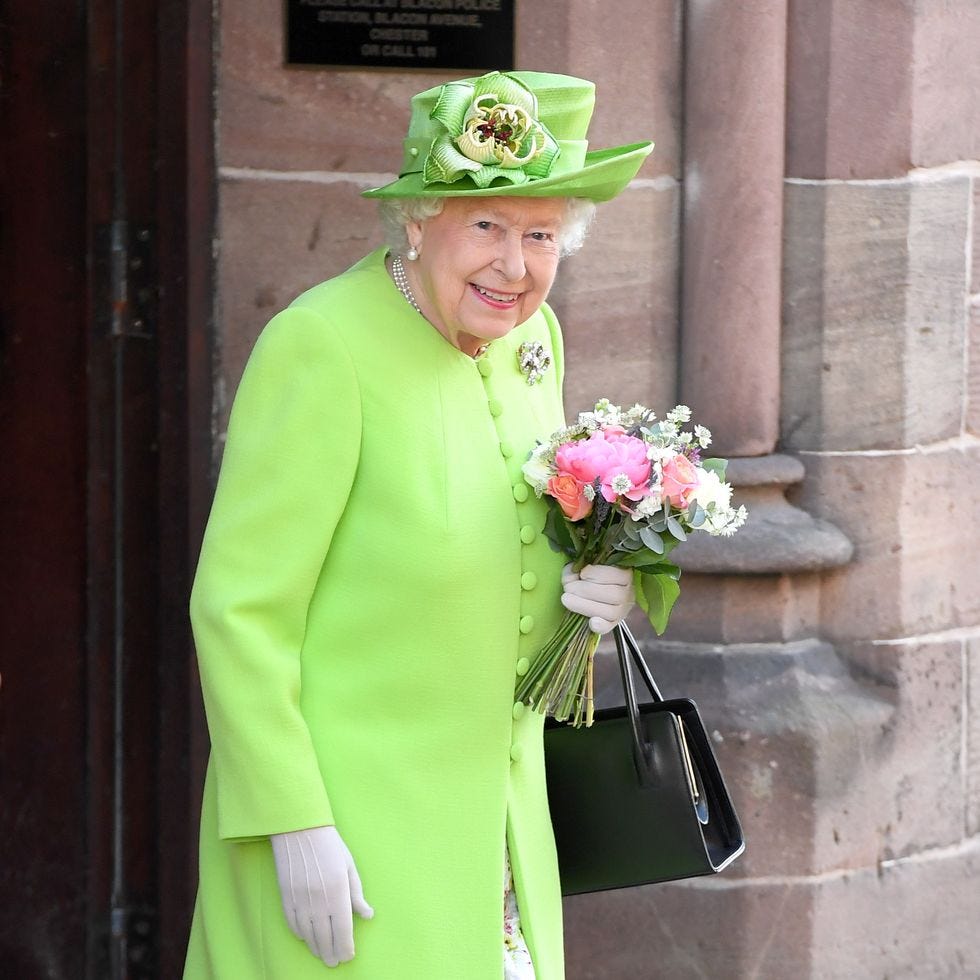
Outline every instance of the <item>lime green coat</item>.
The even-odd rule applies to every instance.
[[[562,423],[562,351],[558,323],[546,306],[475,361],[462,354],[413,311],[390,281],[379,250],[341,276],[313,288],[272,320],[259,338],[237,393],[216,494],[190,604],[212,744],[202,817],[199,888],[185,977],[227,980],[496,980],[502,976],[502,879],[506,833],[524,927],[540,980],[563,978],[561,900],[543,767],[542,717],[514,703],[515,680],[560,621],[560,559],[543,538],[544,504],[528,492],[520,471],[529,449]],[[352,852],[376,918],[355,921],[356,958],[330,972],[291,934],[283,917],[268,834],[334,823]],[[517,347],[525,340],[541,341],[555,363],[534,388],[518,370]]]

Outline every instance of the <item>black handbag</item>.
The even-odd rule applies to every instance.
[[[544,730],[548,790],[564,896],[713,874],[723,870],[745,850],[741,828],[695,702],[687,698],[664,700],[631,632],[623,623],[614,632],[626,702],[624,706],[597,710],[591,728],[577,728],[549,719]],[[654,701],[637,705],[631,659],[639,671]]]

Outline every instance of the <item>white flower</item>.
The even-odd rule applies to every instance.
[[[741,505],[737,511],[729,511],[730,521],[717,532],[722,536],[728,537],[733,535],[745,522],[747,518],[747,511],[744,505]]]
[[[730,537],[745,523],[747,516],[747,511],[744,505],[740,505],[737,511],[730,508],[717,510],[708,514],[704,527],[711,535]]]
[[[621,414],[620,421],[623,426],[628,429],[641,424],[646,421],[653,421],[655,418],[654,414],[647,408],[641,404],[637,403]]]
[[[706,448],[711,444],[712,438],[710,431],[703,425],[697,424],[694,428],[694,434],[701,448]]]
[[[533,488],[539,498],[547,487],[548,482],[555,473],[551,457],[552,449],[549,444],[541,444],[533,450],[528,461],[521,467],[526,480]]]
[[[667,413],[666,417],[668,421],[676,425],[688,422],[691,418],[691,409],[685,405],[677,405],[674,409]]]
[[[727,511],[730,507],[732,491],[730,484],[722,482],[716,472],[698,467],[699,484],[692,497],[703,509],[723,510]]]
[[[662,499],[659,491],[654,491],[640,500],[635,506],[631,516],[634,521],[639,521],[653,516],[662,508]]]
[[[582,488],[582,492],[587,501],[591,502],[595,499],[596,493],[595,487],[591,484],[584,484]]]
[[[632,481],[626,473],[621,473],[614,476],[610,483],[612,489],[617,495],[621,495],[630,491],[633,485]]]
[[[607,421],[618,419],[620,412],[619,406],[611,404],[607,398],[603,398],[596,403],[594,411],[599,416],[604,417]]]
[[[652,445],[647,451],[647,456],[652,462],[663,464],[679,454],[674,448],[669,447]]]

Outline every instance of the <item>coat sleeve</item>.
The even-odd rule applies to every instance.
[[[309,603],[333,534],[347,502],[358,462],[361,428],[360,396],[351,356],[331,325],[315,311],[294,306],[277,315],[262,332],[248,363],[233,405],[219,480],[191,596],[191,617],[212,744],[212,774],[216,780],[219,837],[238,840],[333,823],[333,816],[310,735],[300,709],[301,659]]]

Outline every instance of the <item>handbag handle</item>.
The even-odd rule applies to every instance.
[[[665,700],[662,695],[642,654],[635,638],[625,622],[620,622],[613,630],[622,669],[627,649],[640,672],[647,688],[653,699],[659,702]],[[627,662],[623,676],[624,688],[629,688],[633,693],[633,703],[636,703],[635,692],[632,681],[632,673]]]
[[[630,721],[632,748],[635,769],[641,783],[656,783],[651,747],[644,737],[630,660],[635,663],[654,702],[663,702],[664,699],[640,650],[638,643],[625,623],[620,623],[613,629],[624,690],[625,702]],[[679,719],[675,719],[680,750],[691,796],[698,818],[702,824],[707,824],[709,819],[707,800],[698,769],[692,756],[684,725]]]
[[[637,643],[626,623],[620,623],[613,629],[623,687],[625,703],[630,723],[634,764],[639,777],[643,782],[650,769],[650,752],[649,747],[643,735],[637,698],[633,677],[631,660],[635,661],[646,685],[655,701],[664,700],[640,651]]]

